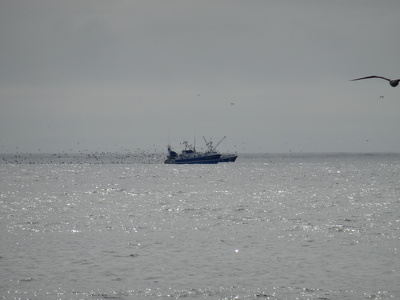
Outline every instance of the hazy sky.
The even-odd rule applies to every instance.
[[[400,0],[275,1],[196,0],[133,0],[119,1],[97,0],[40,1],[36,0],[0,0],[0,153],[28,152],[97,151],[116,151],[142,149],[165,150],[168,142],[178,151],[182,140],[195,140],[198,149],[204,146],[203,135],[216,143],[224,136],[228,136],[218,149],[242,152],[400,152],[400,86],[394,89],[384,80],[374,79],[352,82],[352,78],[373,75],[400,78]]]

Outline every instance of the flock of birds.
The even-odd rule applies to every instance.
[[[66,153],[66,152],[55,154],[44,154],[38,153],[34,154],[30,153],[4,154],[0,154],[0,165],[3,164],[149,164],[163,162],[165,154],[158,151],[144,150],[138,149],[137,151],[131,152],[131,151],[124,153],[102,152],[88,153],[86,154],[81,152],[77,153]]]

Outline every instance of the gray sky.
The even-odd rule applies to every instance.
[[[197,148],[204,146],[202,135],[217,142],[226,134],[227,138],[220,146],[220,151],[257,152],[400,152],[400,87],[392,88],[385,80],[375,79],[351,82],[352,78],[373,75],[400,78],[400,0],[306,1],[167,0],[121,1],[93,0],[44,1],[0,0],[0,153],[26,152],[115,151],[142,149],[165,150],[168,142],[179,151],[181,141],[197,139]]]

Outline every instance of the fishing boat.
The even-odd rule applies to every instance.
[[[168,146],[168,154],[167,159],[163,162],[166,164],[216,164],[222,162],[234,162],[238,156],[235,154],[223,154],[219,153],[216,149],[221,142],[226,138],[226,136],[214,147],[211,140],[208,142],[203,135],[203,139],[205,140],[208,150],[204,152],[197,152],[194,147],[188,144],[188,142],[183,142],[185,149],[179,154],[172,150],[170,146]]]
[[[179,154],[172,150],[170,146],[168,146],[168,154],[167,159],[163,162],[166,164],[216,164],[220,161],[221,155],[220,153],[208,153],[196,152],[195,148],[189,145],[188,142],[184,142],[185,149]]]

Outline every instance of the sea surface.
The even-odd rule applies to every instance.
[[[164,165],[160,156],[96,154],[90,155],[19,155],[0,155],[0,299],[320,299],[400,299],[400,154],[278,154],[240,155],[236,162],[213,165]]]

